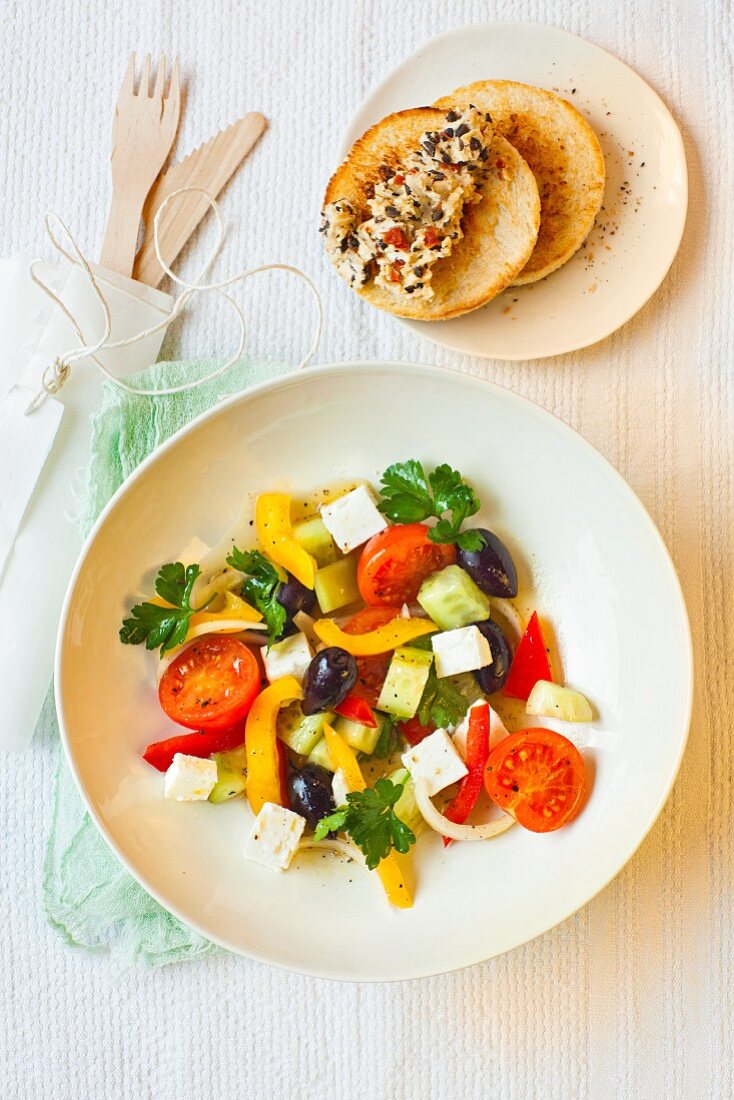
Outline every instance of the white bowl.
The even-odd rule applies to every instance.
[[[624,481],[592,447],[562,422],[524,399],[482,380],[434,368],[394,364],[344,364],[315,368],[253,389],[217,407],[169,440],[119,490],[93,529],[71,580],[60,623],[56,667],[56,699],[65,749],[89,811],[119,858],[161,904],[207,937],[236,952],[305,973],[351,980],[407,979],[462,967],[512,949],[563,920],[596,894],[628,860],[661,811],[679,766],[689,722],[692,679],[690,639],[685,606],[671,561],[649,516]],[[195,535],[212,545],[234,521],[246,493],[278,487],[311,488],[349,476],[376,477],[390,462],[411,457],[452,464],[474,483],[484,503],[479,519],[509,536],[526,583],[532,577],[532,600],[553,625],[566,679],[589,694],[599,718],[590,726],[570,727],[570,736],[583,748],[595,781],[589,803],[573,826],[540,837],[517,827],[490,843],[454,845],[446,852],[435,834],[420,840],[415,853],[417,888],[412,911],[391,911],[367,874],[330,858],[312,857],[282,876],[243,860],[242,845],[249,818],[244,804],[178,804],[162,799],[163,778],[140,759],[144,746],[176,731],[159,710],[152,683],[153,658],[141,647],[123,647],[116,638],[121,619],[143,585],[149,590],[157,566],[176,558]]]
[[[496,22],[455,28],[425,43],[370,92],[349,123],[338,153],[342,161],[355,140],[377,121],[393,111],[431,103],[455,89],[478,80],[502,79],[535,85],[555,92],[572,103],[594,127],[603,149],[607,175],[603,208],[584,246],[558,271],[530,286],[510,288],[480,309],[446,322],[401,321],[424,338],[462,353],[504,360],[526,360],[557,355],[595,343],[619,328],[645,304],[664,278],[679,248],[687,211],[687,167],[682,137],[673,116],[652,88],[622,61],[590,42],[559,28],[538,23]]]

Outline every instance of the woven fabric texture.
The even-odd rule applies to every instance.
[[[717,0],[588,0],[403,0],[307,0],[128,1],[125,5],[7,0],[0,7],[0,174],[2,251],[44,251],[41,214],[50,207],[63,215],[92,256],[101,242],[109,194],[109,123],[125,59],[130,50],[177,53],[185,68],[187,92],[179,150],[186,151],[248,109],[262,110],[272,125],[223,199],[229,231],[221,272],[272,260],[296,263],[315,277],[324,300],[325,328],[319,359],[396,358],[438,363],[485,377],[523,393],[574,425],[620,469],[652,513],[673,555],[685,592],[694,632],[697,684],[693,726],[680,777],[658,823],[619,878],[578,914],[533,943],[468,971],[399,986],[343,986],[302,978],[223,954],[163,968],[121,967],[103,953],[91,958],[67,948],[45,921],[42,898],[44,848],[50,825],[57,747],[52,737],[37,737],[27,755],[5,761],[1,771],[0,1095],[14,1098],[232,1097],[255,1091],[262,1100],[311,1100],[313,1096],[363,1094],[378,1100],[498,1098],[729,1099],[734,1093],[734,1020],[730,995],[734,953],[734,842],[731,770],[734,699],[734,364],[733,274],[734,112],[731,5]],[[585,36],[627,61],[661,94],[682,126],[690,171],[689,217],[680,253],[661,289],[637,316],[607,341],[581,352],[536,363],[485,363],[435,348],[351,295],[327,268],[316,229],[321,194],[345,123],[371,85],[429,37],[452,27],[490,19],[550,22]],[[296,363],[310,339],[312,311],[305,293],[275,273],[242,290],[252,333],[250,359]],[[209,304],[170,334],[163,354],[170,359],[222,354],[236,339],[224,314]],[[201,242],[183,256],[184,270],[194,273]]]

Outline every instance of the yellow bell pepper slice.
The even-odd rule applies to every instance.
[[[355,657],[371,656],[381,654],[392,650],[439,629],[435,623],[426,619],[405,619],[398,617],[370,632],[357,635],[348,634],[339,628],[336,623],[329,619],[322,619],[315,622],[313,629],[319,639],[328,646],[336,646],[342,648]]]
[[[262,621],[263,615],[257,610],[240,597],[226,590],[223,594],[224,600],[224,606],[218,611],[203,610],[193,614],[190,620],[190,628],[203,623],[223,621],[239,621],[243,623],[256,623]]]
[[[263,690],[255,700],[246,719],[245,740],[247,763],[246,795],[251,808],[256,815],[267,801],[282,805],[279,759],[277,744],[276,725],[279,710],[286,704],[302,698],[302,690],[296,679],[290,675],[277,680]]]
[[[342,771],[347,787],[353,791],[363,791],[366,786],[356,755],[341,735],[325,723],[324,733],[332,763]],[[377,866],[376,871],[390,903],[399,908],[412,908],[413,900],[401,867],[401,855],[392,850]]]
[[[313,589],[317,567],[316,560],[292,537],[290,513],[291,499],[286,493],[265,493],[258,496],[255,507],[255,521],[258,540],[264,552],[277,564],[288,571],[309,589]]]
[[[210,622],[239,620],[244,623],[255,623],[263,621],[263,615],[257,610],[240,597],[228,591],[221,593],[225,604],[218,611],[204,610],[195,613],[191,616],[190,623],[191,627]],[[171,603],[156,595],[146,601],[160,607],[174,607]]]

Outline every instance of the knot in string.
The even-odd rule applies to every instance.
[[[41,387],[34,396],[25,410],[26,414],[32,412],[43,399],[47,395],[52,397],[59,393],[67,381],[72,367],[61,358],[57,356],[52,363],[44,369],[41,380]]]
[[[81,342],[80,346],[56,357],[53,363],[44,369],[39,388],[24,411],[31,414],[46,397],[58,394],[68,379],[73,364],[89,356],[106,377],[117,386],[131,393],[144,396],[162,396],[189,390],[220,377],[241,358],[245,347],[247,332],[244,314],[227,289],[259,273],[271,270],[281,270],[296,276],[305,283],[315,301],[316,321],[314,337],[306,353],[299,363],[297,369],[304,367],[311,361],[320,341],[323,317],[320,297],[315,286],[308,276],[298,268],[287,264],[273,263],[242,271],[221,281],[203,282],[204,276],[220,252],[224,234],[224,225],[217,202],[205,189],[198,187],[185,187],[172,192],[159,207],[153,222],[153,240],[156,257],[161,268],[183,292],[175,298],[171,312],[161,321],[125,339],[109,340],[112,324],[109,305],[96,276],[65,223],[55,214],[48,212],[44,218],[44,225],[52,246],[60,256],[81,270],[100,307],[103,319],[103,331],[98,340],[91,342],[86,340],[77,321],[63,301],[37,273],[38,260],[32,262],[29,269],[30,278],[65,314]],[[167,327],[197,293],[218,295],[231,307],[238,321],[239,339],[236,351],[218,367],[203,378],[164,388],[150,389],[138,387],[114,375],[98,357],[97,352],[130,346],[143,340]],[[216,219],[218,235],[211,254],[195,281],[189,282],[173,272],[161,255],[159,237],[160,220],[169,203],[179,196],[197,192],[205,197]],[[60,227],[70,246],[71,252],[62,246],[54,231],[54,226]]]

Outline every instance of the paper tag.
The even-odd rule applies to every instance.
[[[4,639],[0,676],[0,695],[4,700],[3,722],[0,726],[0,748],[23,750],[29,741],[52,674],[55,636],[64,593],[82,543],[77,524],[80,473],[89,461],[92,416],[99,406],[103,375],[88,358],[73,365],[68,381],[56,399],[46,398],[17,430],[24,434],[15,454],[6,450],[5,432],[0,428],[0,462],[19,464],[12,476],[0,475],[0,501],[22,499],[35,475],[34,488],[20,521],[0,579],[0,604],[13,629]],[[0,352],[22,349],[10,359],[16,373],[12,381],[0,370],[0,402],[5,397],[3,382],[14,382],[13,418],[20,402],[24,409],[40,384],[43,370],[80,341],[65,315],[29,280],[27,262],[1,261],[0,282],[6,292],[0,300]],[[94,267],[111,311],[113,339],[128,337],[156,323],[170,312],[173,300],[168,294]],[[79,270],[62,263],[43,264],[42,278],[55,280],[54,288],[76,317],[85,336],[99,336],[101,317],[99,305]],[[146,367],[156,361],[164,330],[139,343],[99,355],[117,377]],[[7,507],[3,531],[17,520],[19,504]],[[16,494],[13,478],[18,485],[18,471],[24,480]]]
[[[0,404],[0,469],[5,487],[0,494],[0,581],[22,519],[56,436],[64,410],[60,402],[47,398],[28,416],[25,412],[34,395],[34,391],[22,386],[14,386]]]

